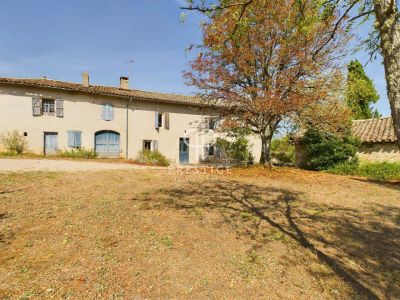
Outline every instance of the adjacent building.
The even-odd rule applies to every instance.
[[[400,152],[397,146],[395,133],[392,118],[390,117],[385,117],[383,118],[378,118],[353,121],[352,131],[355,136],[359,138],[362,144],[357,155],[363,160],[376,161],[400,162]]]
[[[84,72],[81,83],[73,83],[42,78],[38,79],[0,78],[0,133],[17,130],[25,135],[31,151],[40,154],[51,155],[63,150],[78,148],[94,149],[101,157],[134,159],[139,151],[146,149],[159,151],[174,163],[197,163],[214,153],[213,145],[216,138],[212,117],[204,116],[197,98],[188,96],[142,91],[129,88],[129,78],[121,77],[119,87],[100,86],[90,84],[88,74]],[[254,137],[251,141],[253,155],[257,160],[260,156],[260,140]]]

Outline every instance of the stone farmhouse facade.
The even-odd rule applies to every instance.
[[[198,101],[195,97],[173,94],[167,94],[130,89],[128,77],[120,77],[120,87],[90,85],[88,73],[82,75],[82,83],[73,83],[42,78],[38,79],[0,78],[0,133],[16,130],[24,134],[28,142],[29,150],[38,154],[51,155],[63,150],[70,150],[74,148],[94,149],[101,157],[134,159],[139,151],[145,149],[161,151],[172,163],[197,163],[215,154],[214,143],[217,135],[214,130],[215,123],[211,116],[204,116]],[[261,147],[259,139],[253,136],[250,141],[254,158],[259,160]]]
[[[400,152],[396,143],[397,140],[395,135],[393,123],[391,117],[386,117],[382,118],[378,118],[362,120],[357,120],[353,121],[352,130],[353,134],[359,138],[362,144],[358,152],[359,159],[370,161],[376,161],[380,162],[384,161],[393,162],[400,162]]]

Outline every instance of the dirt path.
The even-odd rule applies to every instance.
[[[10,172],[33,171],[79,171],[102,170],[122,170],[131,169],[133,170],[138,169],[149,169],[150,167],[126,164],[111,163],[93,162],[63,160],[29,159],[0,159],[0,172]]]

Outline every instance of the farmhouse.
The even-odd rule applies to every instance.
[[[114,158],[118,157],[135,158],[138,152],[144,149],[158,150],[174,163],[197,163],[214,153],[213,146],[216,137],[212,117],[204,116],[196,98],[188,96],[142,91],[129,88],[129,78],[121,77],[119,87],[102,86],[90,84],[88,74],[84,72],[81,83],[73,83],[42,78],[36,79],[0,78],[0,133],[17,130],[25,135],[31,151],[40,154],[51,155],[63,150],[78,148],[94,149],[102,157]],[[252,137],[251,141],[253,157],[259,159],[261,146],[258,139]]]
[[[396,143],[397,140],[394,131],[394,129],[391,117],[385,117],[383,118],[378,118],[362,120],[357,120],[353,121],[352,130],[354,135],[358,137],[361,140],[362,144],[357,155],[363,160],[374,161],[386,161],[391,162],[400,161],[400,152]]]

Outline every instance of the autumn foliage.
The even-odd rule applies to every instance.
[[[326,98],[337,88],[341,76],[339,59],[344,53],[349,37],[343,28],[336,28],[336,34],[332,39],[332,34],[337,18],[335,13],[327,12],[315,0],[278,0],[274,1],[264,0],[254,0],[245,5],[236,5],[231,1],[224,1],[224,9],[210,11],[207,15],[207,20],[203,27],[203,44],[197,59],[191,62],[191,70],[185,74],[189,84],[197,87],[206,107],[211,107],[213,112],[225,120],[224,125],[230,127],[240,126],[248,128],[262,139],[262,152],[261,163],[270,163],[270,143],[273,135],[284,118],[297,114],[311,104]]]

